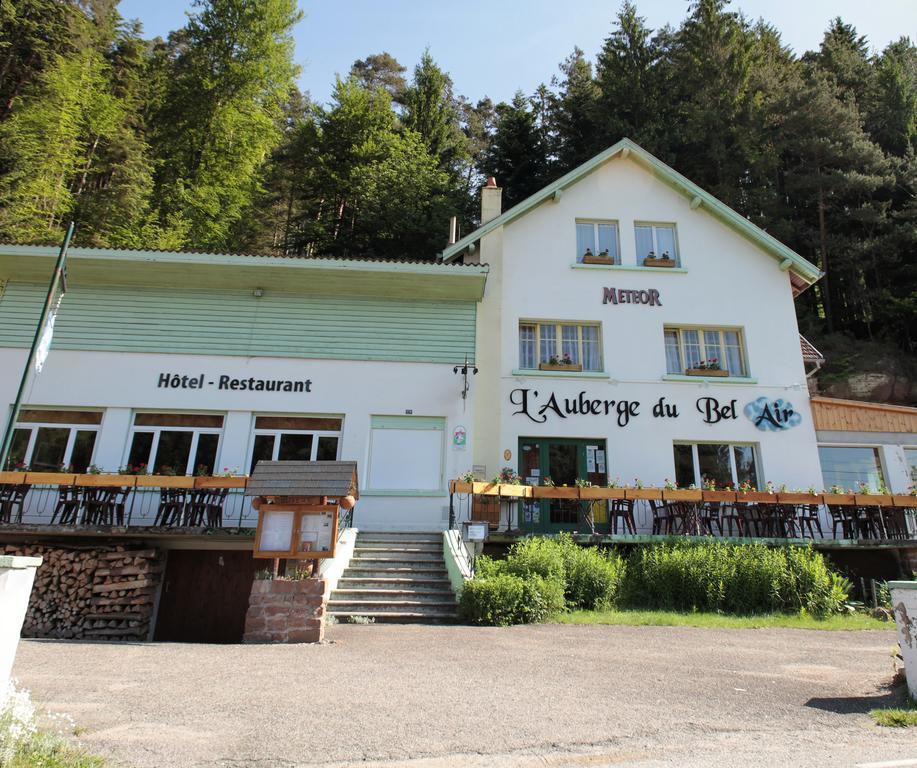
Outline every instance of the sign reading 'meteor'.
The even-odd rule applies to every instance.
[[[169,373],[159,373],[158,388],[181,389],[203,389],[207,387],[212,387],[219,390],[240,391],[293,392],[311,392],[312,380],[298,380],[264,379],[252,377],[244,378],[235,378],[228,375],[220,375],[212,380],[203,373],[196,375],[185,375]]]
[[[602,304],[643,304],[651,306],[662,306],[659,290],[653,289],[617,289],[613,287],[604,287]]]

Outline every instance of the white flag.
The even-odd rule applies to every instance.
[[[54,328],[57,313],[63,297],[63,293],[58,297],[54,307],[49,314],[35,353],[35,369],[36,373],[40,373],[47,358],[50,349]]]

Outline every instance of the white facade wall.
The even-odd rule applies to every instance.
[[[186,355],[61,351],[52,349],[41,375],[34,377],[25,397],[25,406],[61,408],[101,408],[104,414],[92,461],[105,471],[116,471],[128,462],[130,428],[136,411],[224,413],[224,424],[216,467],[248,474],[255,415],[338,415],[343,417],[340,459],[357,460],[361,494],[354,521],[363,530],[442,530],[448,525],[448,480],[470,468],[471,450],[454,450],[450,441],[455,427],[464,425],[471,440],[473,395],[461,400],[461,379],[449,364],[313,360]],[[441,491],[376,494],[368,484],[371,416],[403,416],[408,414],[445,419]],[[204,374],[207,381],[226,375],[240,379],[312,380],[310,393],[229,391],[210,387],[203,390],[158,388],[159,375],[164,372],[193,376]],[[27,350],[0,348],[0,406],[12,404]]]
[[[796,488],[821,487],[820,469],[788,272],[780,270],[779,262],[685,198],[631,160],[615,158],[565,190],[558,201],[549,201],[483,238],[479,260],[491,268],[478,320],[478,360],[475,465],[485,465],[488,477],[505,465],[517,466],[518,437],[606,438],[609,478],[657,485],[674,476],[673,441],[747,442],[758,445],[760,480]],[[750,380],[746,383],[666,381],[663,325],[740,326],[744,331]],[[568,374],[513,374],[519,366],[518,329],[520,319],[601,322],[605,377],[599,378]],[[543,425],[516,413],[509,396],[521,387],[537,393],[540,406],[552,391],[561,402],[585,392],[590,399],[639,401],[639,413],[626,427],[618,427],[614,416],[572,415],[564,419],[549,413]],[[576,258],[576,219],[617,220],[620,234],[621,267],[573,267]],[[682,271],[637,267],[634,222],[675,223]],[[802,416],[802,424],[780,432],[762,432],[741,412],[746,404],[760,397],[787,400]],[[604,287],[659,290],[662,306],[602,303]],[[707,425],[696,409],[697,399],[714,396],[721,404],[736,400],[738,417]],[[660,397],[678,406],[679,418],[653,418],[651,410]]]

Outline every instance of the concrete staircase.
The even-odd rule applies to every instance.
[[[373,618],[374,622],[403,623],[444,623],[457,621],[457,607],[444,564],[442,534],[432,533],[382,533],[360,532],[357,537],[354,555],[327,603],[327,613],[344,623],[354,616]]]

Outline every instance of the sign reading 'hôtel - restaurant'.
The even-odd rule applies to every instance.
[[[263,379],[254,377],[242,378],[236,378],[223,374],[211,380],[202,373],[198,375],[184,375],[160,372],[157,387],[167,389],[181,389],[198,390],[207,387],[214,387],[218,390],[235,391],[296,392],[312,392],[312,379],[304,380]]]

